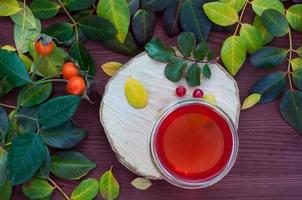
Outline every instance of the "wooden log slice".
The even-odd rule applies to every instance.
[[[161,175],[153,164],[149,148],[149,144],[152,127],[161,109],[180,99],[175,94],[175,88],[179,85],[183,85],[187,86],[186,81],[182,79],[179,83],[174,83],[166,79],[164,75],[164,70],[166,63],[157,62],[149,58],[147,54],[143,52],[132,59],[111,78],[106,87],[100,108],[100,119],[112,148],[120,162],[131,171],[141,176],[151,179],[161,179]],[[210,79],[202,78],[202,83],[200,87],[205,93],[205,95],[214,95],[217,102],[217,106],[221,108],[224,112],[228,114],[237,129],[240,110],[240,104],[238,88],[235,80],[218,64],[210,64],[212,75]],[[136,109],[129,105],[124,94],[124,85],[129,75],[143,83],[149,94],[149,104],[143,109]],[[191,97],[192,93],[195,88],[191,87],[187,87],[187,97]]]

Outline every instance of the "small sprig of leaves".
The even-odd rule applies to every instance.
[[[302,4],[291,5],[286,11],[282,2],[278,0],[268,0],[270,1],[259,0],[247,1],[249,0],[235,1],[227,1],[221,0],[221,2],[216,2],[208,3],[203,6],[206,15],[215,23],[222,26],[237,24],[234,34],[226,39],[222,47],[221,56],[223,62],[225,66],[232,75],[236,74],[246,60],[246,53],[251,54],[250,58],[250,62],[255,68],[264,69],[281,66],[287,60],[287,71],[277,71],[260,79],[252,88],[250,94],[243,103],[242,109],[246,109],[251,107],[258,103],[263,104],[271,102],[283,95],[280,105],[280,111],[284,119],[297,130],[297,132],[302,134],[302,55],[301,51],[302,47],[294,49],[293,44],[292,31],[302,32]],[[267,46],[275,37],[283,37],[288,35],[289,41],[289,48],[287,49],[277,47]],[[250,4],[256,15],[253,25],[242,22],[243,16],[247,8]],[[290,89],[286,91],[287,81]],[[240,17],[237,13],[241,11]]]
[[[201,42],[196,45],[196,39],[194,34],[190,32],[183,32],[178,36],[177,41],[177,48],[181,54],[177,53],[174,48],[166,46],[160,39],[156,38],[152,39],[147,45],[146,43],[145,49],[149,57],[157,61],[164,62],[168,62],[165,68],[164,73],[165,77],[169,80],[173,82],[177,82],[181,80],[185,73],[186,80],[189,86],[199,86],[201,83],[201,73],[206,79],[211,77],[210,63],[215,62],[213,54],[209,49],[207,42]],[[202,69],[199,64],[203,64]]]

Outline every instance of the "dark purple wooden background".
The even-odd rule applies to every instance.
[[[109,145],[99,120],[99,106],[105,85],[109,79],[102,72],[99,66],[108,61],[117,61],[125,63],[131,58],[107,50],[98,43],[93,41],[88,41],[86,45],[92,54],[97,67],[96,83],[90,96],[95,104],[83,102],[78,111],[75,119],[81,127],[88,131],[89,135],[76,149],[97,163],[97,168],[87,176],[97,178],[114,164],[114,172],[121,185],[120,199],[125,200],[175,200],[220,199],[229,200],[234,199],[243,200],[260,199],[271,200],[282,199],[286,200],[293,199],[302,199],[302,136],[298,135],[281,117],[279,113],[279,100],[267,105],[260,105],[241,113],[239,129],[240,147],[238,158],[231,172],[221,181],[215,185],[205,189],[193,190],[186,190],[175,187],[163,181],[154,181],[152,187],[146,191],[140,191],[133,188],[129,183],[137,176],[118,163]],[[251,86],[262,76],[276,69],[266,71],[253,69],[247,62],[235,78],[238,82],[241,100],[246,97]],[[0,18],[0,46],[7,44],[13,45],[13,24],[9,18]],[[211,47],[218,55],[223,41],[229,33],[212,32],[209,40]],[[155,35],[160,37],[170,44],[175,44],[175,38],[169,38],[163,30],[161,21],[159,16],[158,18]],[[64,181],[60,179],[55,179],[60,186],[69,194],[79,181]],[[15,104],[15,91],[0,100],[2,102]],[[276,39],[273,44],[282,47],[288,48],[288,38]],[[294,47],[302,46],[302,39],[301,34],[294,33]],[[24,199],[19,187],[13,191],[13,199],[18,200]],[[57,85],[55,95],[64,93],[65,85]],[[55,19],[43,22],[47,24],[65,20],[64,16],[60,16]],[[62,196],[56,192],[54,198],[56,200],[63,200]],[[247,13],[245,21],[249,21],[253,17]]]

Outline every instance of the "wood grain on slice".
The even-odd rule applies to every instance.
[[[130,170],[139,175],[152,179],[161,179],[161,175],[153,164],[149,148],[151,131],[157,117],[162,109],[179,99],[175,94],[175,88],[179,85],[185,85],[187,88],[187,97],[190,98],[195,87],[188,87],[184,79],[177,83],[173,83],[165,78],[164,73],[165,63],[158,62],[150,59],[146,53],[141,53],[126,64],[108,83],[106,87],[100,109],[100,119],[112,148],[116,154],[120,162]],[[205,93],[205,95],[214,95],[217,102],[217,106],[227,113],[237,129],[240,109],[240,105],[238,89],[237,85],[233,78],[218,64],[211,64],[212,77],[209,79],[202,78],[202,83],[200,87]],[[143,109],[135,109],[129,105],[124,94],[124,86],[125,82],[130,75],[144,84],[149,93],[149,104]]]

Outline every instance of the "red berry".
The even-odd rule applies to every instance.
[[[193,97],[196,98],[202,98],[204,94],[202,90],[200,89],[195,89],[193,93]]]
[[[186,95],[186,88],[183,86],[178,86],[176,89],[176,95],[180,97],[182,97]]]

